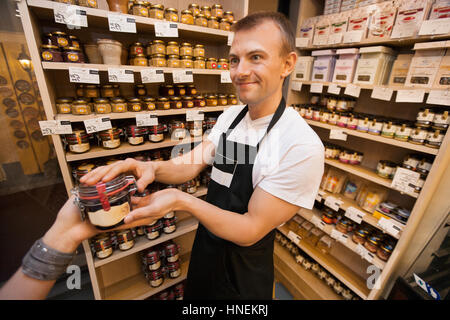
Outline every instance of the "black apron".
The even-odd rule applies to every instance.
[[[273,264],[273,250],[275,231],[273,230],[252,246],[244,247],[218,237],[207,230],[203,225],[199,223],[192,250],[184,296],[184,300],[211,299],[272,299],[272,294],[274,277]],[[235,119],[227,131],[222,134],[215,155],[206,201],[222,209],[245,215],[248,210],[248,204],[253,192],[252,175],[254,161],[261,142],[283,114],[286,106],[283,97],[264,135],[256,147],[227,140],[228,136],[231,132],[245,116],[248,110],[248,105],[243,109]]]

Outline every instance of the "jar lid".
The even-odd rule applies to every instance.
[[[156,101],[156,99],[152,97],[148,96],[141,98],[143,101],[148,102],[152,102]]]
[[[191,5],[190,3],[188,7],[191,8],[199,8],[199,5],[194,3],[191,3]]]
[[[56,99],[56,103],[69,103],[73,101],[73,99],[69,97],[62,97],[64,98],[60,98]]]
[[[208,16],[208,20],[214,20],[218,21],[218,18],[214,16],[210,16],[209,18]]]
[[[130,133],[134,131],[134,133],[140,134],[144,134],[148,132],[148,131],[147,127],[139,127],[136,125],[128,125],[126,128],[127,133]]]
[[[363,229],[358,229],[356,232],[357,235],[363,238],[365,238],[367,236],[367,232]]]
[[[217,97],[217,95],[213,94],[208,94],[206,97],[209,99],[216,99]]]
[[[190,96],[183,96],[183,100],[191,100],[194,99]]]
[[[111,102],[116,103],[125,102],[125,99],[121,97],[115,97],[111,99]]]
[[[109,84],[105,85],[102,85],[102,89],[106,89],[113,88],[113,85]]]
[[[79,165],[76,170],[78,171],[89,172],[92,170],[96,167],[96,165],[92,163],[82,163],[84,164]]]
[[[143,58],[141,57],[146,58],[146,55],[142,53],[138,53],[140,54],[137,54],[133,57],[137,58],[135,57]]]
[[[193,47],[198,48],[204,48],[204,45],[200,44],[197,44]]]
[[[72,101],[74,102],[71,103],[76,104],[85,104],[87,103],[87,99],[83,98],[78,98]]]
[[[221,9],[222,7],[223,6],[219,4],[215,4],[214,3],[213,8]]]
[[[393,250],[393,246],[389,243],[384,243],[381,247],[381,249],[387,252],[387,253],[391,253]]]
[[[194,13],[190,10],[184,10],[180,13],[184,14],[188,14],[191,15]]]
[[[67,51],[81,51],[81,49],[77,47],[65,47],[64,50]]]
[[[164,10],[164,5],[160,4],[153,4],[155,5],[151,5],[150,9],[160,9]]]
[[[178,42],[174,41],[169,41],[167,44],[167,46],[171,45],[175,45],[178,46]]]
[[[150,57],[155,58],[165,58],[165,55],[163,54],[154,54]]]
[[[140,98],[135,97],[131,97],[127,99],[129,100],[127,101],[132,102],[141,102]]]
[[[209,10],[212,9],[208,6],[202,6],[201,9],[204,10]]]
[[[203,57],[197,56],[199,57],[195,57],[194,60],[201,60],[205,61],[206,59],[207,58]]]
[[[104,98],[95,98],[94,101],[96,103],[108,103],[109,101],[108,99]]]
[[[183,47],[185,46],[192,47],[192,44],[190,43],[185,42],[180,45]]]
[[[375,236],[371,236],[368,240],[370,242],[375,245],[378,245],[380,239],[379,237],[374,235]]]
[[[116,135],[120,134],[121,130],[116,127],[112,127],[112,128],[102,131],[99,132],[99,135],[102,136],[109,136],[111,134]]]
[[[84,86],[87,88],[92,89],[97,89],[98,87],[98,85],[93,84],[89,84]]]
[[[167,97],[159,97],[158,96],[157,101],[165,101],[163,102],[169,101]]]
[[[195,17],[196,19],[199,18],[205,18],[206,16],[205,15],[200,13],[201,14],[199,14]]]
[[[150,43],[152,44],[164,44],[164,41],[160,40],[152,40],[154,41]]]
[[[54,31],[50,34],[54,35],[61,36],[66,36],[66,33],[61,31]]]
[[[230,23],[227,18],[222,18],[218,21],[221,23],[225,22],[226,23],[230,24]]]
[[[136,42],[131,45],[132,46],[143,46],[143,43],[139,42]]]
[[[41,45],[41,48],[48,49],[58,49],[58,46],[52,45]]]
[[[218,62],[228,62],[228,59],[224,58],[222,58],[218,60],[220,61]]]
[[[217,61],[217,59],[212,57],[207,59],[209,60],[207,61]]]
[[[386,166],[392,167],[396,167],[397,165],[397,164],[391,161],[387,160],[380,160],[379,163]]]
[[[180,56],[178,55],[177,55],[171,54],[173,55],[168,55],[168,59],[177,59],[178,60]]]
[[[181,101],[181,97],[178,97],[174,96],[169,99],[172,101]]]
[[[162,87],[169,88],[174,88],[174,86],[169,84],[169,85],[162,86]]]
[[[177,9],[173,8],[166,8],[165,11],[168,12],[173,12],[177,13],[179,11]]]
[[[196,94],[195,99],[204,99],[203,95],[197,95]]]
[[[181,56],[181,60],[192,60],[192,56],[188,55],[183,55],[185,56]]]
[[[225,11],[224,14],[231,15],[233,15],[233,12],[231,11]]]
[[[225,94],[218,94],[218,98],[227,98],[227,95]]]
[[[77,41],[78,37],[74,35],[70,35],[69,38],[70,39],[76,39]]]
[[[83,139],[83,138],[87,138],[89,137],[89,133],[88,135],[85,130],[80,129],[78,130],[74,130],[73,129],[72,134],[68,134],[64,136],[69,140],[80,138]]]

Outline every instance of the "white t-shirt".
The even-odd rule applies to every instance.
[[[319,188],[324,169],[324,147],[319,137],[293,108],[287,107],[282,116],[262,142],[254,163],[252,176],[253,188],[259,187],[271,194],[289,203],[309,209],[313,208],[315,197]],[[248,111],[245,116],[230,134],[228,140],[250,145],[256,146],[265,133],[273,114],[251,121]],[[217,148],[221,134],[227,130],[244,106],[239,105],[230,107],[219,116],[215,125],[207,137]]]

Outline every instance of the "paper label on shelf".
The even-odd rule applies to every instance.
[[[332,196],[327,196],[329,197],[326,197],[324,204],[328,207],[335,211],[338,211],[340,207],[340,206],[343,202],[340,200],[339,200]]]
[[[108,13],[108,18],[109,30],[115,32],[137,33],[136,28],[135,18],[120,14],[114,13]]]
[[[312,83],[310,86],[310,92],[315,93],[322,93],[323,89],[323,84],[321,83]]]
[[[230,75],[230,71],[222,71],[221,74],[221,83],[232,83],[231,77]]]
[[[141,80],[143,84],[146,83],[160,83],[165,82],[164,71],[161,69],[146,68],[146,69],[140,71],[141,76]]]
[[[450,33],[450,18],[444,18],[440,19],[428,20],[422,21],[422,23],[419,31],[419,35],[435,35],[446,34]]]
[[[234,39],[234,32],[230,32],[228,35],[227,41],[227,45],[230,46],[231,46]]]
[[[428,95],[426,102],[428,104],[436,104],[441,105],[450,106],[450,94],[449,90],[431,90]]]
[[[422,103],[425,95],[425,90],[398,90],[396,96],[396,102],[405,102]]]
[[[318,193],[315,198],[316,201],[321,202],[322,200],[322,196]]]
[[[73,27],[88,27],[87,14],[85,10],[78,6],[73,5],[69,5],[61,3],[55,3],[53,11],[54,11],[54,18],[56,23],[66,24],[69,29],[73,29]]]
[[[180,70],[174,70],[172,71],[173,81],[175,83],[189,83],[193,82],[193,71],[191,70],[182,69]]]
[[[365,213],[353,207],[348,207],[345,213],[345,216],[357,223],[360,225],[365,215]]]
[[[331,237],[339,242],[340,242],[346,245],[347,244],[348,236],[345,234],[339,231],[334,228],[333,228],[330,235]]]
[[[356,248],[356,252],[364,259],[371,263],[373,262],[374,256],[371,252],[368,251],[365,247],[360,244],[358,244]]]
[[[155,36],[158,37],[178,37],[178,26],[176,23],[161,21],[159,21],[154,23],[155,31]]]
[[[203,121],[204,119],[204,112],[200,110],[186,110],[186,121]]]
[[[330,133],[329,137],[330,139],[346,141],[347,139],[347,134],[344,130],[340,129],[330,129]]]
[[[296,38],[296,43],[295,41],[296,47],[302,48],[303,47],[308,47],[310,43],[310,39],[308,38]]]
[[[55,134],[71,134],[72,132],[71,122],[70,121],[60,120],[48,120],[44,121],[39,121],[39,125],[43,136]]]
[[[292,241],[297,245],[299,245],[299,244],[301,240],[301,238],[295,233],[291,231],[289,231],[288,234],[288,238]]]
[[[156,113],[154,112],[152,113],[137,113],[136,116],[136,126],[140,127],[143,126],[154,126],[158,125],[158,118]]]
[[[414,194],[414,189],[417,184],[420,177],[420,174],[411,170],[399,167],[397,167],[394,177],[391,184],[391,188],[393,188],[399,191],[404,192],[410,194]]]
[[[109,82],[120,83],[134,83],[134,74],[133,70],[129,69],[119,68],[108,68],[108,78]]]
[[[69,67],[69,76],[70,82],[75,83],[83,83],[96,84],[100,84],[99,73],[98,69],[83,68],[77,67]]]
[[[386,232],[395,237],[398,237],[399,233],[402,229],[402,227],[398,225],[391,219],[387,219],[383,217],[381,217],[378,221],[377,226],[379,227]]]
[[[393,89],[385,87],[374,87],[372,91],[371,98],[376,99],[387,101],[390,101],[393,93]]]
[[[294,81],[294,79],[291,83],[291,89],[295,91],[301,91],[302,87],[302,82],[298,81]]]
[[[362,88],[356,85],[351,84],[347,84],[346,88],[345,89],[344,94],[347,95],[355,97],[359,97],[360,95],[361,89]]]
[[[92,133],[107,130],[112,128],[111,122],[109,117],[99,117],[97,118],[89,119],[83,121],[86,129],[87,134],[88,133]]]
[[[330,34],[328,37],[328,44],[338,44],[342,42],[343,37],[343,33],[333,33],[335,34]]]
[[[399,24],[394,26],[391,36],[391,39],[397,38],[412,37],[414,34],[416,30],[416,29],[409,24]]]
[[[362,39],[364,34],[362,30],[353,30],[355,31],[351,31],[345,32],[345,33],[343,37],[343,43],[350,43],[361,42]]]
[[[328,87],[328,88],[327,92],[330,93],[337,95],[339,95],[341,90],[341,87],[337,86],[339,85],[334,84],[330,84]]]

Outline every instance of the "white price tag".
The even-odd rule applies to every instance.
[[[420,174],[411,170],[399,167],[397,167],[394,177],[391,184],[391,188],[410,194],[414,194],[414,190],[420,177]]]
[[[298,81],[292,81],[291,84],[291,89],[295,91],[301,91],[302,87],[302,82]]]
[[[119,83],[134,83],[134,74],[133,70],[129,69],[117,68],[108,68],[108,78],[109,82]]]
[[[446,34],[450,33],[450,18],[442,18],[444,19],[427,20],[423,21],[420,28],[419,33],[419,35],[435,35]]]
[[[335,211],[338,211],[340,207],[340,206],[343,202],[340,200],[339,200],[332,196],[327,196],[329,197],[326,197],[324,204],[328,207]]]
[[[107,130],[112,128],[111,122],[109,117],[99,117],[97,118],[89,119],[83,121],[86,129],[86,132],[89,133],[97,132]]]
[[[396,224],[393,220],[384,218],[385,217],[381,217],[378,221],[377,226],[379,227],[386,232],[395,237],[398,237],[399,233],[402,229],[399,225]]]
[[[289,231],[288,234],[288,238],[292,241],[297,245],[299,245],[301,238],[295,233],[291,231]]]
[[[348,207],[345,213],[345,216],[357,223],[360,225],[365,215],[365,213],[353,207]]]
[[[75,67],[69,67],[69,76],[70,82],[75,83],[83,83],[96,84],[100,84],[99,73],[98,69],[94,69]]]
[[[360,95],[361,89],[362,88],[356,85],[351,84],[347,84],[346,88],[345,89],[344,94],[347,95],[355,97],[359,97]]]
[[[330,129],[330,133],[329,137],[330,139],[346,141],[347,139],[347,134],[344,130],[340,129]]]
[[[350,43],[361,42],[361,41],[363,37],[363,31],[361,30],[356,30],[354,31],[349,31],[344,34],[343,39],[343,43]]]
[[[157,113],[136,113],[136,126],[140,127],[143,126],[157,126],[158,124],[158,118],[156,114]]]
[[[425,95],[425,90],[416,90],[412,89],[414,90],[398,90],[396,96],[396,102],[405,102],[422,103]]]
[[[331,94],[339,95],[341,90],[341,87],[337,86],[339,85],[334,84],[330,84],[328,87],[328,93],[333,93]]]
[[[204,119],[204,112],[200,110],[186,110],[186,121],[203,121]]]
[[[158,37],[178,37],[178,25],[175,23],[162,21],[160,22],[155,22],[154,26],[155,28],[155,36]]]
[[[72,26],[73,27],[88,27],[86,11],[81,7],[72,5],[68,5],[61,3],[57,3],[54,7],[54,18],[56,23],[66,24],[70,30]]]
[[[120,14],[110,13],[108,13],[108,18],[109,30],[115,32],[137,33],[136,32],[136,27],[135,18]]]
[[[330,236],[334,239],[346,245],[347,244],[348,236],[339,231],[335,229],[332,229]]]
[[[315,198],[316,201],[321,202],[322,200],[322,196],[318,193]]]
[[[390,101],[393,93],[393,89],[385,87],[374,87],[373,92],[372,90],[371,98],[376,99],[387,101]]]
[[[358,244],[356,248],[356,252],[364,259],[371,263],[373,262],[374,257],[375,256],[371,253],[365,248],[360,244]]]
[[[71,122],[70,121],[58,120],[47,120],[45,121],[39,121],[39,123],[41,130],[43,136],[55,134],[71,134],[72,132]]]
[[[450,106],[450,94],[449,90],[431,90],[428,95],[426,102],[428,104],[436,104],[441,105]]]
[[[234,39],[234,32],[230,32],[228,35],[227,41],[227,45],[230,46],[231,46]]]
[[[310,222],[320,229],[323,230],[326,224],[317,216],[314,213],[311,218]]]
[[[221,74],[221,83],[232,83],[231,76],[230,77],[230,72],[228,71],[222,71]]]
[[[313,93],[322,93],[323,89],[323,84],[321,83],[312,83],[310,86],[310,92]]]
[[[391,36],[391,39],[397,38],[412,37],[413,37],[414,34],[416,30],[415,28],[410,26],[410,24],[398,24],[394,26]]]
[[[303,47],[308,47],[310,43],[310,39],[308,38],[296,38],[296,47],[302,48]]]
[[[174,70],[172,71],[173,81],[175,83],[188,83],[193,82],[193,72],[192,70],[188,70],[183,69],[179,70]]]
[[[328,44],[340,44],[342,41],[343,37],[343,33],[333,33],[335,34],[330,34],[328,37]]]
[[[140,71],[141,75],[141,79],[142,83],[158,83],[165,82],[164,71],[161,69],[157,69],[147,68],[145,69]]]

